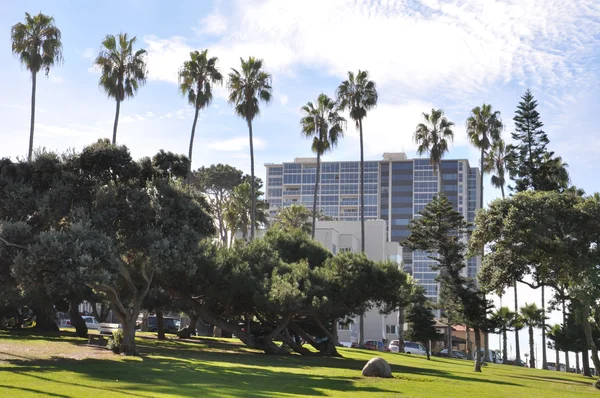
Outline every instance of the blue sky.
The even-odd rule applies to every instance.
[[[54,150],[79,149],[101,137],[111,137],[115,105],[98,87],[98,72],[91,67],[104,35],[125,32],[138,37],[138,45],[148,50],[149,80],[135,98],[122,104],[117,142],[127,145],[135,157],[150,156],[162,149],[187,154],[193,111],[177,90],[177,71],[191,50],[209,48],[209,54],[219,57],[224,74],[239,64],[239,57],[257,56],[264,59],[265,67],[273,76],[273,101],[254,123],[257,174],[264,175],[263,163],[279,162],[310,155],[310,142],[299,135],[299,107],[322,92],[331,95],[349,70],[368,69],[380,92],[378,108],[370,113],[364,125],[366,159],[380,159],[382,152],[406,151],[409,156],[415,156],[412,134],[422,112],[441,107],[455,124],[455,143],[448,157],[469,159],[475,165],[479,154],[468,145],[463,124],[471,108],[485,101],[501,112],[506,125],[505,138],[509,141],[515,107],[526,88],[533,89],[553,150],[568,163],[573,183],[589,192],[600,191],[595,165],[600,149],[600,130],[596,117],[600,102],[600,4],[595,0],[521,0],[505,1],[373,0],[357,1],[343,0],[288,2],[260,0],[167,2],[126,0],[97,3],[73,1],[27,1],[4,3],[0,15],[0,106],[0,157],[26,157],[29,125],[30,77],[10,51],[10,27],[23,19],[23,12],[52,14],[63,34],[64,64],[38,80],[35,146]],[[216,89],[213,106],[201,113],[196,135],[193,167],[222,162],[249,171],[247,132],[244,121],[235,116],[226,100],[226,90]],[[344,139],[328,159],[358,159],[358,134],[350,123]],[[500,194],[486,184],[486,202]]]

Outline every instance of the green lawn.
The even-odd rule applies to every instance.
[[[488,365],[481,374],[473,373],[470,361],[436,358],[429,361],[422,357],[399,354],[381,354],[392,366],[394,379],[374,379],[361,377],[362,365],[376,353],[354,349],[340,349],[344,358],[308,358],[296,356],[280,357],[269,356],[246,349],[235,340],[202,338],[193,342],[165,341],[138,338],[142,358],[127,358],[112,354],[105,350],[81,346],[85,341],[65,332],[58,335],[36,335],[24,332],[7,334],[0,332],[0,397],[40,396],[63,397],[90,397],[133,396],[137,397],[192,396],[199,397],[222,396],[263,397],[304,396],[337,396],[344,395],[398,397],[530,397],[534,396],[553,397],[600,396],[600,392],[592,387],[592,379],[577,375],[499,365]]]

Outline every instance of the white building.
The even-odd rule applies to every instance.
[[[361,221],[317,221],[315,232],[315,238],[334,254],[346,251],[361,252]],[[365,220],[365,234],[366,238],[365,253],[370,260],[377,261],[391,260],[401,267],[402,255],[402,248],[398,242],[392,242],[387,238],[388,232],[385,220]],[[394,312],[389,315],[381,315],[378,309],[374,308],[367,312],[364,317],[364,340],[388,341],[397,338],[397,327],[398,311]],[[358,342],[359,338],[358,317],[351,325],[338,325],[338,335],[340,343],[347,345]]]

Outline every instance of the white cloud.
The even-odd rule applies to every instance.
[[[91,66],[87,69],[88,72],[93,74],[100,75],[101,73],[101,68],[95,64]]]
[[[93,48],[86,48],[81,54],[82,57],[86,59],[93,59],[96,55],[96,50]]]
[[[64,79],[62,77],[53,75],[54,76],[49,76],[50,81],[52,81],[54,83],[59,84],[64,82]]]
[[[155,116],[155,114],[153,112],[149,111],[147,112],[146,112],[145,116],[150,118]]]
[[[234,152],[238,152],[248,150],[249,146],[249,139],[246,135],[232,138],[219,141],[214,141],[206,144],[206,148],[217,151]],[[253,145],[255,150],[261,150],[266,147],[266,143],[264,140],[255,137],[253,140]]]
[[[278,98],[279,98],[280,103],[285,106],[287,105],[289,101],[289,97],[287,95],[283,94],[279,94]]]
[[[223,15],[218,12],[215,12],[202,19],[201,18],[199,27],[194,29],[197,33],[202,34],[217,36],[221,35],[226,32],[228,27],[227,20]]]

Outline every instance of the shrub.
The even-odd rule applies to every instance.
[[[123,331],[120,329],[116,329],[118,330],[113,331],[112,335],[108,340],[107,348],[118,354],[119,353],[121,352],[121,346],[123,338]]]

